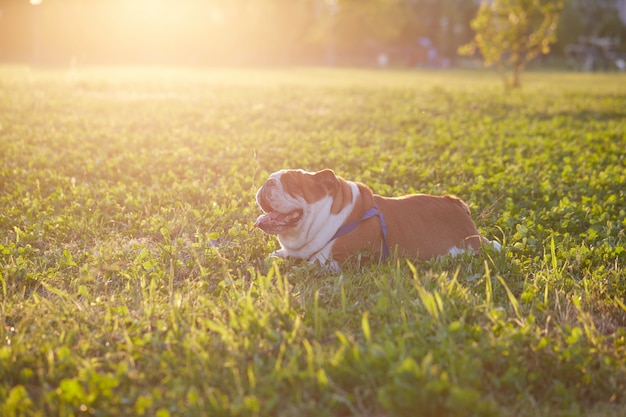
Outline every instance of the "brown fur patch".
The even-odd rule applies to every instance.
[[[481,245],[487,241],[481,236],[470,216],[468,206],[461,200],[452,196],[435,196],[423,194],[410,195],[394,198],[389,198],[376,195],[365,185],[359,184],[360,194],[353,211],[345,223],[360,219],[369,208],[377,205],[385,220],[388,236],[388,244],[392,253],[397,250],[399,256],[416,256],[423,261],[438,256],[445,255],[454,247],[461,249],[472,248],[479,251]],[[375,217],[362,222],[356,230],[338,239],[333,247],[333,258],[340,262],[357,252],[364,251],[372,253],[379,253],[382,247],[383,236],[380,220]]]
[[[284,190],[293,196],[301,196],[309,203],[314,203],[325,197],[327,194],[325,187],[311,178],[313,174],[298,170],[289,170],[281,175],[280,180],[283,186]]]

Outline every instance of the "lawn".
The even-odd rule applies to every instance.
[[[0,415],[7,416],[434,416],[626,416],[626,75],[526,72],[523,90],[505,93],[496,74],[480,71],[391,71],[310,68],[241,70],[141,69],[34,70],[0,66]],[[281,168],[334,169],[338,176],[367,183],[375,192],[388,196],[417,192],[458,195],[468,203],[481,233],[503,244],[503,251],[429,261],[395,259],[382,265],[355,261],[334,274],[314,265],[268,258],[278,242],[252,226],[259,212],[253,196],[268,174]]]

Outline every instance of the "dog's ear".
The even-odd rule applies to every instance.
[[[316,182],[323,186],[327,191],[332,193],[332,191],[336,189],[338,180],[334,172],[330,169],[325,169],[315,173],[313,176]]]
[[[333,197],[332,198],[331,214],[337,214],[348,204],[352,201],[352,193],[349,185],[339,177],[337,177],[333,171],[329,169],[326,169],[315,173],[314,177],[317,184],[324,189],[324,192]]]

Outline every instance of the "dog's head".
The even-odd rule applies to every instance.
[[[282,170],[272,174],[259,190],[256,195],[256,200],[258,204],[265,213],[257,219],[255,226],[267,233],[274,234],[284,233],[292,229],[297,230],[302,224],[307,223],[308,217],[318,214],[314,208],[325,202],[332,206],[333,195],[338,187],[338,179],[332,170],[325,170],[313,173],[300,170]]]

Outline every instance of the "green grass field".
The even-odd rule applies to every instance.
[[[0,415],[5,416],[551,416],[626,416],[626,75],[527,72],[522,90],[506,95],[496,74],[479,71],[438,72],[312,69],[270,70],[95,69],[71,72],[2,67],[0,75]],[[419,192],[457,195],[469,203],[480,232],[503,243],[504,251],[425,262],[400,258],[382,265],[353,262],[337,275],[311,265],[268,259],[278,241],[252,227],[259,212],[253,196],[268,174],[282,168],[333,169],[341,177],[364,182],[383,196]]]

